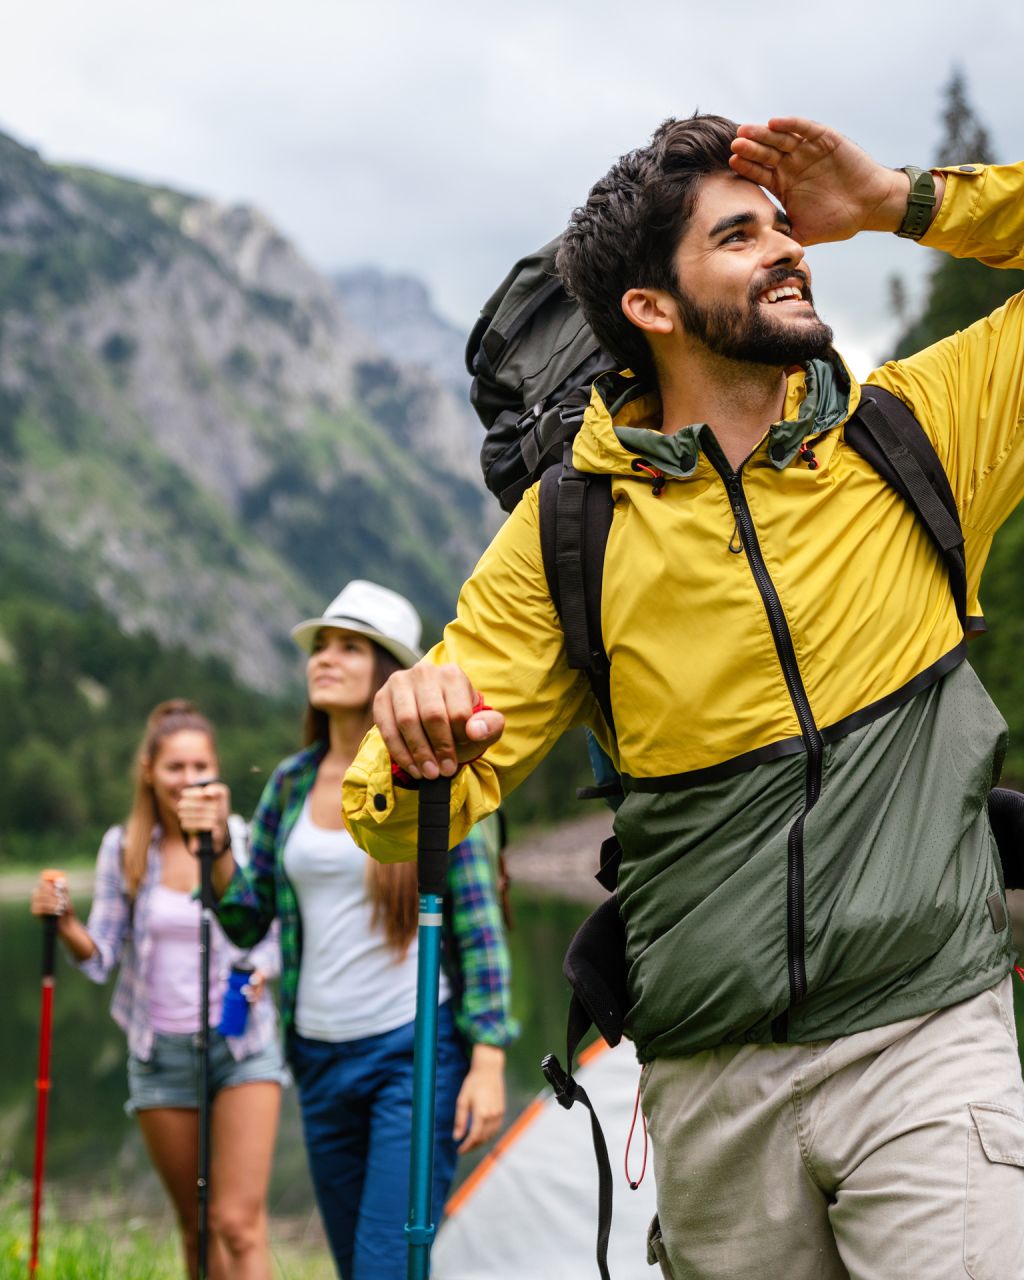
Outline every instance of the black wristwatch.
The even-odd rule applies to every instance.
[[[919,240],[929,225],[936,202],[934,176],[930,171],[907,165],[902,167],[911,182],[907,210],[900,227],[895,234],[900,237]]]

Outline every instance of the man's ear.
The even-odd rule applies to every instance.
[[[669,335],[677,328],[678,316],[676,305],[670,294],[663,290],[648,288],[631,288],[622,296],[621,303],[622,311],[628,320],[646,333],[662,335]]]

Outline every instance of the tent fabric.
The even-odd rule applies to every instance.
[[[593,1280],[597,1275],[596,1250],[598,1179],[589,1114],[580,1104],[567,1111],[558,1105],[549,1089],[535,1099],[451,1199],[432,1254],[433,1280]],[[652,1158],[648,1155],[646,1173],[638,1190],[632,1192],[625,1178],[624,1159],[641,1072],[632,1045],[624,1040],[613,1050],[600,1040],[581,1056],[576,1076],[592,1100],[607,1140],[614,1182],[614,1208],[608,1258],[612,1280],[649,1280],[655,1273],[646,1262],[646,1233],[656,1209]],[[638,1177],[643,1159],[643,1130],[639,1117],[630,1152],[630,1174]]]

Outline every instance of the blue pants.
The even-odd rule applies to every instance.
[[[414,1028],[412,1022],[391,1032],[338,1044],[292,1036],[291,1063],[298,1091],[309,1164],[319,1208],[335,1263],[343,1280],[406,1280],[407,1246],[404,1228],[408,1212]],[[452,1137],[456,1099],[469,1065],[447,1002],[439,1011],[435,1140],[432,1192],[433,1221],[438,1224],[456,1164],[456,1144]]]

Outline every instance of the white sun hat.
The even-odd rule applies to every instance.
[[[351,580],[330,603],[320,617],[303,621],[292,629],[291,636],[304,652],[311,653],[318,630],[325,627],[333,627],[352,631],[369,637],[408,668],[423,656],[419,648],[421,623],[415,608],[405,597],[392,590],[366,580]]]

